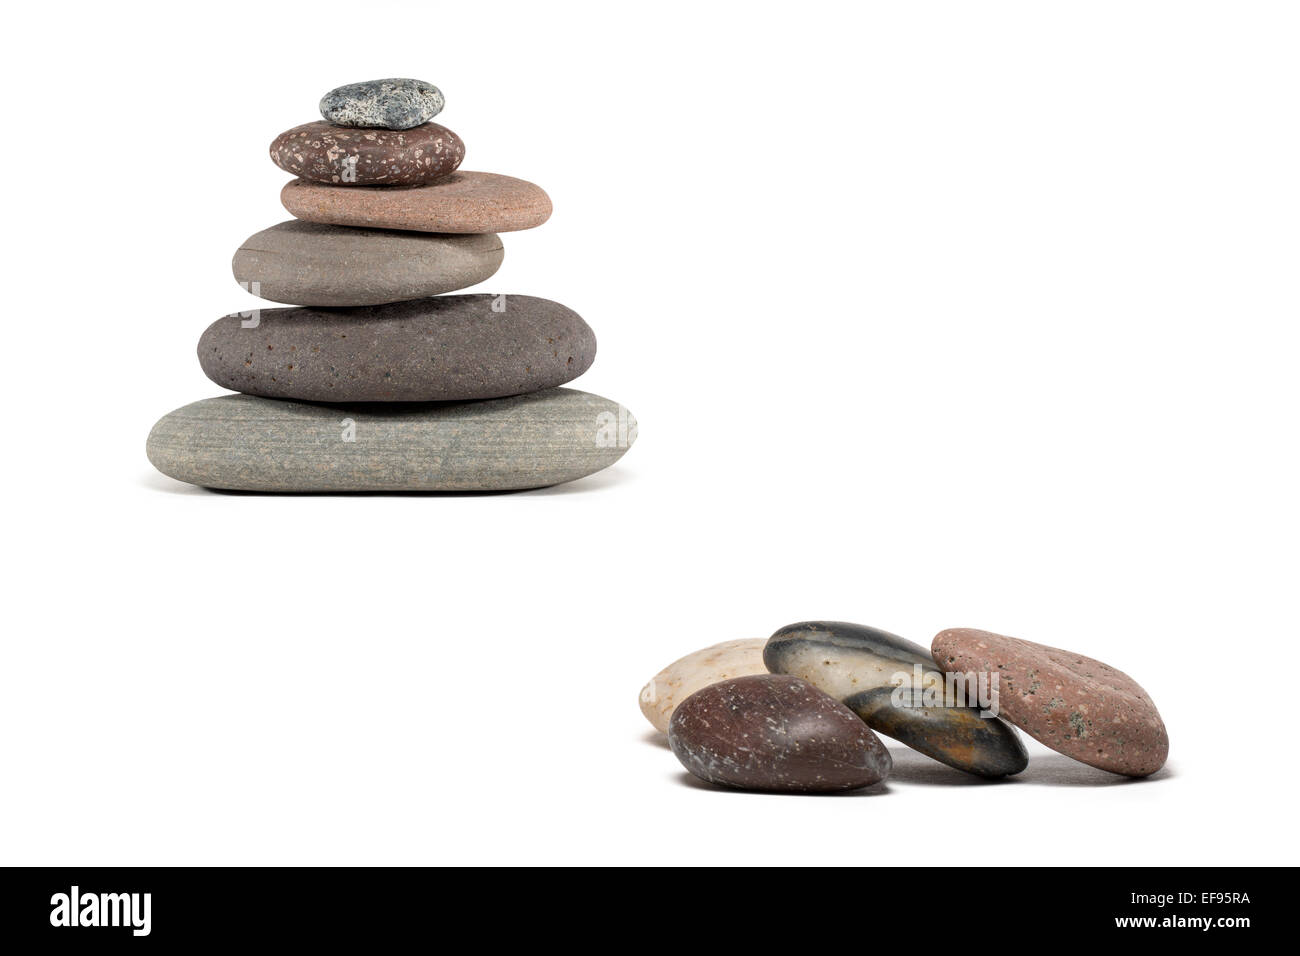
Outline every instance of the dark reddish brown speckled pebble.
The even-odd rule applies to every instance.
[[[293,128],[277,136],[270,146],[270,156],[277,166],[303,179],[341,186],[368,186],[384,185],[407,186],[427,184],[453,173],[464,159],[465,145],[455,133],[437,123],[428,123],[406,130],[395,130],[338,127],[324,122],[312,122]]]
[[[848,708],[802,679],[783,675],[754,675],[716,683],[694,693],[678,705],[669,723],[669,745],[689,772],[712,783],[744,789],[807,792],[848,790],[872,785],[884,779],[893,767],[889,752],[871,730]]]
[[[1157,772],[1166,761],[1169,744],[1167,732],[1153,701],[1133,679],[1105,663],[1065,650],[976,629],[960,628],[941,631],[932,642],[932,656],[945,672],[998,674],[998,715],[1053,749],[1089,765],[1118,774],[1139,777]]]

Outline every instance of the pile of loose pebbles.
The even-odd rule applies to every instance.
[[[697,651],[667,666],[641,689],[640,708],[689,772],[715,785],[752,790],[803,792],[852,790],[882,782],[892,770],[892,758],[876,734],[881,733],[955,769],[990,779],[1023,772],[1030,759],[1015,727],[1056,751],[1094,767],[1124,776],[1145,777],[1161,769],[1168,755],[1168,734],[1153,701],[1133,679],[1111,666],[1077,653],[977,629],[959,628],[938,632],[928,654],[922,647],[886,631],[852,623],[816,621],[788,625],[766,639],[733,640]]]

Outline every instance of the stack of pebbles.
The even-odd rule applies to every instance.
[[[445,295],[492,277],[503,260],[502,232],[533,228],[552,213],[548,195],[533,183],[495,174],[458,171],[465,145],[455,133],[431,121],[445,102],[438,88],[416,80],[390,79],[340,86],[321,100],[322,121],[304,124],[279,135],[270,147],[275,164],[299,177],[283,187],[282,202],[296,218],[250,236],[233,257],[234,276],[247,290],[266,300],[297,306],[231,314],[210,325],[197,347],[203,370],[215,383],[240,393],[192,403],[161,418],[148,437],[147,456],[161,472],[182,481],[212,488],[269,492],[486,491],[544,487],[589,475],[619,460],[636,436],[635,420],[617,402],[559,386],[581,375],[595,359],[596,338],[580,316],[556,302],[522,295]]]

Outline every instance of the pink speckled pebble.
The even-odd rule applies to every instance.
[[[998,674],[1000,716],[1054,750],[1092,766],[1119,774],[1138,777],[1153,774],[1165,764],[1169,745],[1167,732],[1153,701],[1133,679],[1109,665],[1066,650],[976,629],[960,628],[941,631],[932,642],[932,657],[945,672]]]

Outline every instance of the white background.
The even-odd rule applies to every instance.
[[[943,839],[980,863],[1290,863],[1297,848],[1290,666],[1297,640],[1297,264],[1300,253],[1300,17],[1294,4],[1114,3],[702,4],[413,4],[29,7],[10,11],[6,29],[5,618],[0,694],[0,860],[26,864],[867,862]],[[505,265],[480,291],[537,294],[573,306],[597,330],[599,357],[577,386],[622,401],[640,420],[640,441],[614,469],[564,488],[500,497],[258,497],[205,493],[154,474],[143,453],[151,424],[170,409],[220,392],[199,370],[194,345],[208,322],[255,302],[233,283],[228,260],[245,236],[286,218],[267,145],[280,130],[315,119],[317,98],[337,84],[392,75],[427,78],[448,96],[442,121],[467,142],[465,168],[519,175],[549,190],[556,213],[542,229],[505,236]],[[1159,703],[1173,742],[1166,774],[1131,784],[1034,748],[1023,780],[984,786],[903,751],[883,791],[824,799],[729,793],[693,785],[636,708],[641,683],[678,655],[814,617],[861,621],[926,643],[945,626],[982,627],[1095,655],[1135,676]]]

